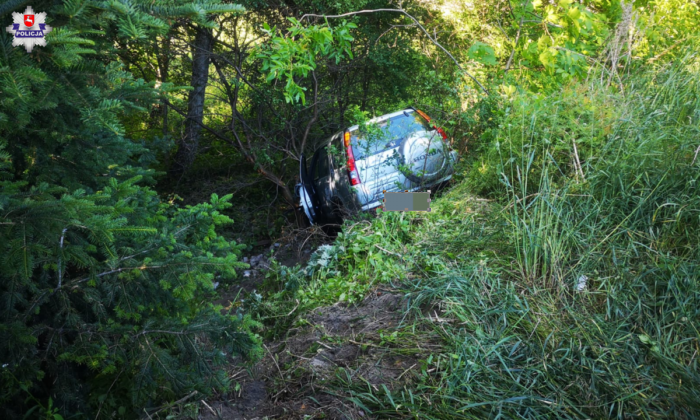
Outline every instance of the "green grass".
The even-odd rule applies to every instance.
[[[334,384],[336,391],[376,417],[443,419],[466,418],[698,418],[700,414],[700,331],[700,160],[694,157],[700,142],[700,64],[693,56],[673,66],[628,78],[624,93],[616,93],[583,84],[570,90],[581,93],[580,109],[561,109],[578,104],[574,97],[565,101],[518,98],[520,127],[502,125],[500,149],[487,157],[499,168],[495,180],[484,182],[483,174],[472,174],[433,203],[432,213],[382,214],[375,220],[345,225],[346,233],[336,241],[333,256],[313,273],[297,268],[294,287],[268,301],[272,306],[302,298],[307,309],[345,299],[353,303],[377,284],[392,284],[405,292],[412,304],[399,330],[432,328],[442,342],[431,355],[423,355],[416,368],[407,375],[411,384],[395,389],[376,387],[338,371]],[[595,112],[616,116],[599,125],[568,130],[572,119],[551,116],[585,114],[590,102],[606,108]],[[566,140],[595,139],[595,146],[579,154],[580,165],[572,165],[572,150],[553,145],[552,133],[568,136]],[[474,197],[475,184],[483,194],[490,184],[497,201],[487,201]],[[584,291],[574,290],[581,275],[588,278]],[[410,335],[401,344],[411,348]]]

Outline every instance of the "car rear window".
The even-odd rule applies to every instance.
[[[358,160],[385,150],[400,146],[403,140],[412,134],[419,131],[431,131],[432,127],[419,114],[412,111],[407,111],[402,114],[380,123],[379,126],[382,130],[382,134],[379,139],[371,139],[367,138],[361,134],[359,129],[351,132],[351,141],[354,158]]]

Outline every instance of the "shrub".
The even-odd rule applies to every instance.
[[[225,282],[236,278],[235,268],[247,266],[237,261],[241,247],[216,234],[216,228],[232,221],[221,213],[231,196],[220,198],[213,194],[211,202],[180,208],[159,201],[153,191],[136,185],[138,177],[123,183],[112,182],[103,190],[91,195],[79,190],[72,193],[42,185],[20,192],[14,183],[4,182],[1,194],[0,247],[0,296],[3,305],[0,314],[0,404],[3,408],[3,418],[13,418],[32,408],[24,401],[29,395],[29,403],[44,404],[47,399],[64,414],[77,413],[111,416],[115,411],[131,414],[194,390],[207,393],[213,388],[226,389],[227,380],[220,367],[231,353],[254,358],[259,344],[250,330],[255,324],[242,315],[223,315],[218,308],[204,302],[213,299],[213,279]]]

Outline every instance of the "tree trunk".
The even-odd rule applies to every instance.
[[[170,176],[179,176],[189,169],[196,158],[199,144],[205,97],[205,92],[208,81],[210,57],[213,44],[213,38],[211,30],[203,28],[197,28],[192,49],[192,72],[191,85],[194,89],[189,92],[187,118],[186,116],[184,135],[181,139],[173,164],[170,169]]]

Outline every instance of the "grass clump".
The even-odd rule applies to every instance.
[[[447,350],[430,358],[440,364],[413,374],[414,386],[395,391],[351,388],[352,400],[379,416],[426,418],[697,418],[700,414],[700,372],[698,362],[700,311],[700,197],[697,193],[700,162],[697,158],[700,115],[700,72],[697,58],[689,57],[675,65],[626,80],[625,93],[613,93],[583,83],[559,94],[559,103],[524,95],[514,100],[516,111],[506,116],[494,144],[483,157],[490,164],[486,173],[474,174],[435,204],[433,212],[413,235],[411,244],[426,272],[409,283],[415,316],[431,322],[444,338]],[[486,209],[467,193],[476,186],[479,191],[500,198]],[[428,307],[438,308],[440,323],[423,315]],[[576,140],[579,155],[576,160],[572,140]]]
[[[615,121],[621,118],[620,109],[613,105],[617,98],[604,88],[572,82],[561,89],[548,94],[523,92],[502,105],[504,109],[497,128],[488,131],[480,143],[479,157],[475,159],[467,174],[468,181],[473,192],[486,197],[500,197],[507,192],[507,186],[503,182],[503,176],[513,177],[521,176],[527,195],[537,191],[545,163],[549,161],[556,161],[556,170],[549,174],[552,181],[560,187],[568,178],[582,179],[584,169],[612,132]],[[527,172],[518,174],[517,170],[526,168]]]

